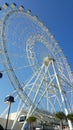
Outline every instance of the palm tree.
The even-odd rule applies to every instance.
[[[56,118],[60,120],[60,129],[62,130],[62,123],[64,119],[66,121],[67,123],[69,119],[73,124],[73,113],[68,113],[70,114],[66,115],[62,112],[57,112],[55,115]]]
[[[73,121],[73,113],[71,113],[67,115],[67,119],[69,119],[72,123]]]
[[[32,128],[31,124],[34,122],[36,122],[37,118],[36,117],[32,115],[33,116],[28,117],[26,120],[30,125],[30,130],[32,130]]]
[[[63,124],[62,126],[63,123],[63,120],[66,120],[67,119],[65,114],[62,112],[57,112],[55,115],[56,118],[60,120],[60,130],[64,129],[63,128]]]
[[[72,129],[73,117],[73,113],[69,113],[66,117],[68,118],[66,119],[71,121],[70,126],[71,130]]]

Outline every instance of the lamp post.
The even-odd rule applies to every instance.
[[[0,73],[0,77],[1,79],[3,75],[1,71]]]
[[[7,130],[8,123],[9,115],[11,107],[11,103],[15,102],[14,101],[14,97],[10,95],[11,96],[7,96],[4,101],[4,102],[9,104],[8,114],[7,117],[5,130]]]

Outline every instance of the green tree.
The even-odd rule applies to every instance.
[[[26,120],[30,125],[30,130],[32,130],[32,123],[35,122],[36,122],[37,118],[36,117],[32,115],[33,116],[28,117]]]
[[[71,113],[67,115],[67,119],[69,119],[73,124],[73,113]]]
[[[64,129],[63,128],[63,120],[66,120],[67,119],[65,114],[62,112],[57,112],[55,115],[56,118],[60,120],[60,130]]]

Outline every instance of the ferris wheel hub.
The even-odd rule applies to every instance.
[[[43,61],[45,66],[48,66],[49,62],[50,62],[55,60],[49,56],[47,56],[43,59],[45,60]]]

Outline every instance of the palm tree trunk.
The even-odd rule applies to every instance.
[[[31,122],[30,125],[30,130],[33,130],[33,127]]]
[[[61,119],[60,124],[59,130],[63,130],[63,126],[62,121]]]

